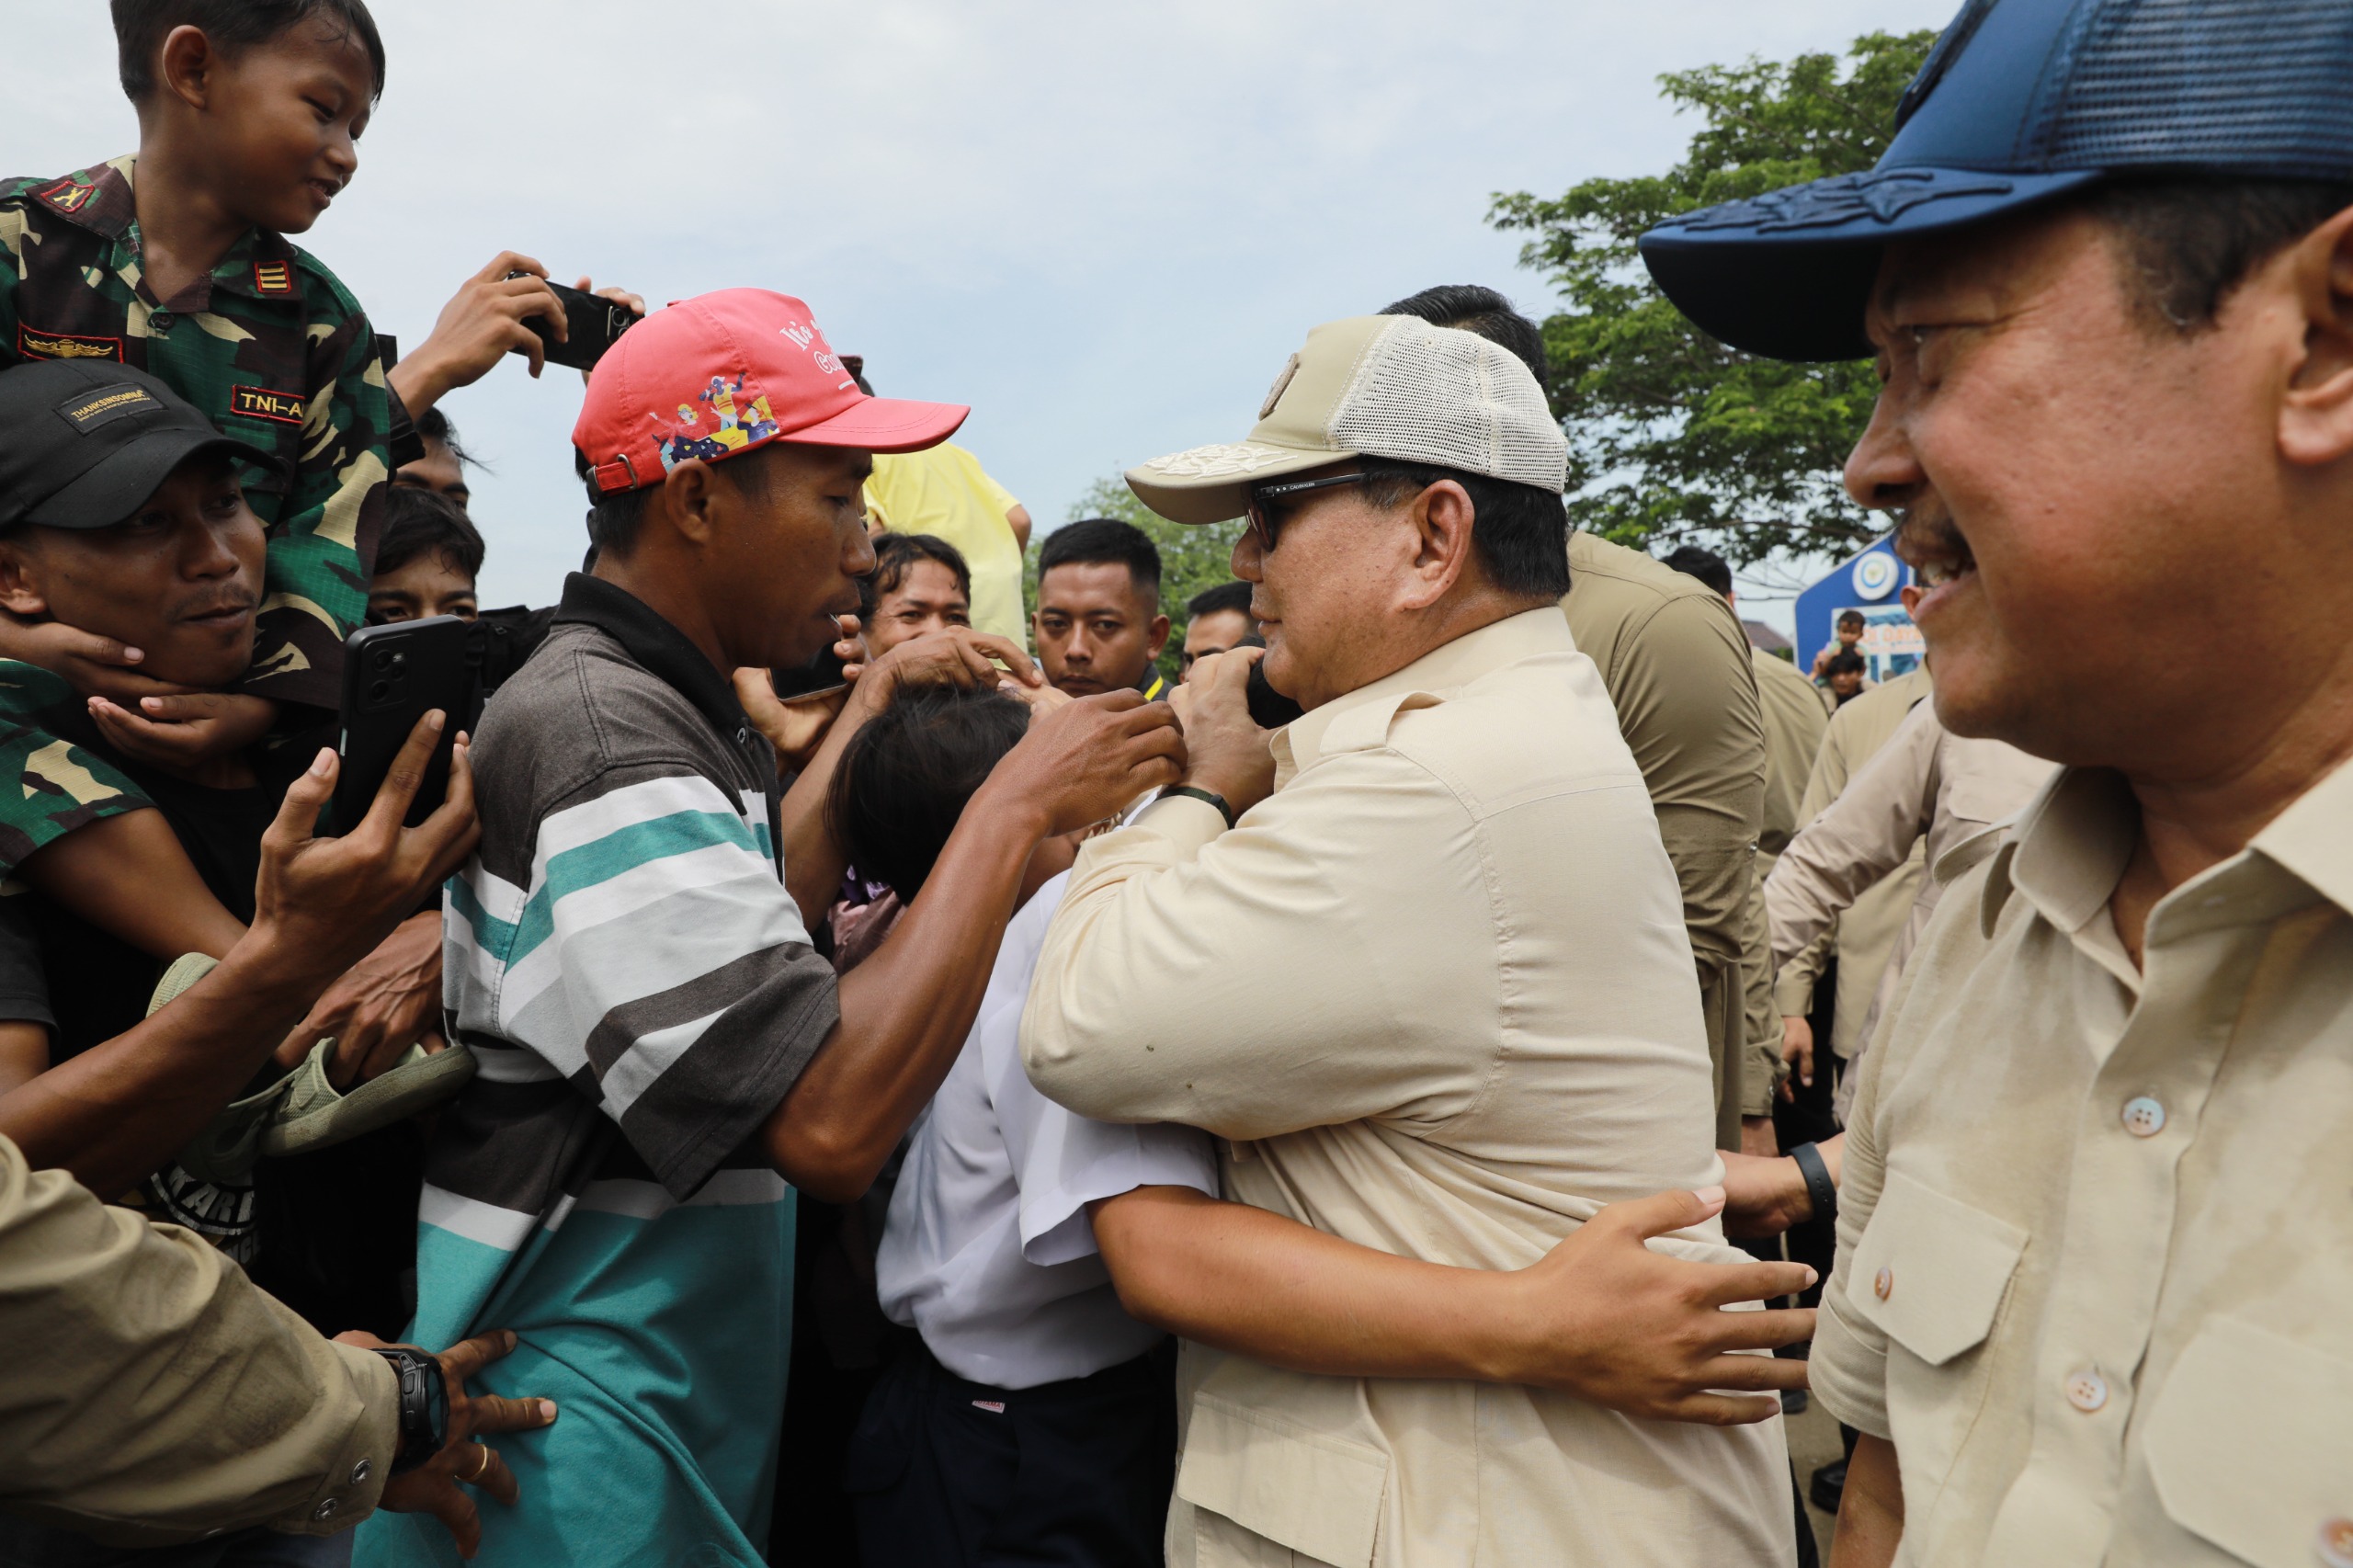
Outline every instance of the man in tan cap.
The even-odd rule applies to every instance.
[[[1128,476],[1147,506],[1181,523],[1248,517],[1233,560],[1266,634],[1265,673],[1308,711],[1271,737],[1247,717],[1247,650],[1196,666],[1184,779],[1126,826],[1086,846],[1044,944],[1021,1030],[1026,1065],[1046,1094],[1098,1119],[1184,1121],[1222,1137],[1225,1203],[1148,1187],[1097,1207],[1097,1237],[1129,1311],[1184,1333],[1182,1456],[1168,1534],[1171,1563],[1306,1562],[1382,1568],[1468,1562],[1785,1564],[1793,1550],[1785,1451],[1772,1401],[1724,1401],[1711,1426],[1630,1417],[1603,1392],[1513,1387],[1387,1333],[1285,1334],[1250,1275],[1270,1214],[1449,1278],[1520,1269],[1581,1241],[1663,1253],[1690,1294],[1731,1305],[1742,1282],[1810,1275],[1789,1265],[1752,1265],[1722,1242],[1710,1055],[1678,890],[1642,778],[1600,680],[1556,608],[1567,585],[1563,442],[1531,373],[1506,351],[1473,335],[1392,315],[1321,325],[1279,375],[1247,440],[1164,457]],[[1773,1389],[1801,1380],[1790,1363],[1739,1357],[1716,1388]],[[1230,1211],[1204,1237],[1135,1221],[1154,1207]]]

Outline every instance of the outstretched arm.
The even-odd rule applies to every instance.
[[[1895,1447],[1888,1440],[1866,1434],[1860,1437],[1849,1460],[1831,1558],[1831,1568],[1889,1568],[1902,1539],[1904,1512]]]

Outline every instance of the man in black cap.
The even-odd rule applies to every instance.
[[[1956,734],[1998,738],[2063,765],[1992,855],[1951,882],[1864,1068],[1849,1127],[1837,1269],[1824,1294],[1812,1362],[1816,1396],[1865,1436],[1853,1456],[1834,1559],[1838,1564],[2353,1563],[2353,662],[2341,611],[2353,580],[2353,10],[2339,0],[1970,0],[1902,101],[1898,133],[1877,169],[1685,215],[1643,242],[1659,284],[1697,323],[1740,349],[1794,359],[1875,355],[1882,391],[1846,474],[1857,500],[1898,515],[1897,550],[1917,571],[1938,717]]]

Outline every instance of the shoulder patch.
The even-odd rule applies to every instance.
[[[283,261],[256,261],[252,268],[256,291],[264,295],[290,295],[297,292],[290,264]]]
[[[79,182],[74,176],[65,176],[35,192],[36,197],[59,211],[69,215],[78,213],[93,198],[97,188],[95,183]]]
[[[94,335],[50,332],[18,321],[16,347],[19,358],[26,359],[123,359],[122,341],[119,337]]]
[[[237,385],[231,390],[230,412],[237,415],[298,426],[303,422],[306,402],[300,394],[274,391],[253,385]]]

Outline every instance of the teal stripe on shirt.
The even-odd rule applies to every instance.
[[[732,812],[688,811],[633,824],[550,858],[544,881],[532,892],[516,924],[512,944],[504,960],[508,966],[518,963],[553,933],[553,906],[563,898],[597,886],[649,863],[720,846],[730,846],[757,854],[757,847],[742,819]]]

